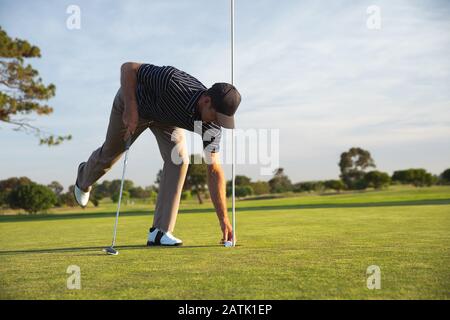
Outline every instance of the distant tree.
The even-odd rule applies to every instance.
[[[127,203],[130,198],[130,193],[128,191],[124,190],[123,191],[122,196],[121,203]],[[117,203],[119,199],[120,193],[120,189],[118,192],[114,193],[112,197],[111,198],[113,202]]]
[[[440,177],[441,181],[445,184],[450,184],[450,168],[449,168],[445,170],[440,174]]]
[[[270,186],[268,182],[264,181],[257,181],[255,182],[251,182],[250,185],[252,188],[255,195],[259,195],[266,194],[270,193]]]
[[[236,175],[235,178],[235,185],[244,186],[246,186],[250,185],[252,179],[244,175]]]
[[[364,180],[365,170],[370,167],[375,167],[375,163],[370,154],[370,152],[361,148],[357,148],[353,147],[348,151],[341,154],[339,165],[341,173],[340,177],[348,189],[363,189],[367,186]]]
[[[375,170],[369,172],[365,174],[364,179],[368,187],[372,187],[376,189],[380,189],[388,187],[391,181],[390,176],[386,173]]]
[[[21,185],[26,185],[32,183],[32,182],[29,178],[25,177],[13,177],[0,181],[0,206],[7,206],[8,204],[8,197],[10,192],[17,187]]]
[[[202,194],[206,191],[207,177],[207,165],[204,159],[201,155],[195,154],[190,156],[190,164],[189,164],[185,182],[184,185],[184,190],[190,190],[192,194],[196,195],[199,203],[202,204],[203,202]]]
[[[138,186],[129,189],[130,196],[131,198],[135,198],[142,199],[147,198],[150,196],[150,192],[140,186]]]
[[[240,187],[251,186],[251,178],[248,177],[244,175],[236,175],[235,178],[235,185],[236,187]],[[226,184],[226,193],[227,197],[230,197],[232,194],[232,180],[228,180]],[[253,188],[252,191],[253,193]],[[244,192],[246,191],[241,191]]]
[[[109,198],[112,196],[111,189],[111,181],[105,180],[101,183],[94,183],[91,193],[96,196],[96,198],[100,199],[100,200],[104,198]]]
[[[426,172],[426,170],[421,168],[417,169],[412,168],[412,169],[394,171],[392,177],[392,181],[398,182],[404,184],[411,184],[417,187],[430,186],[435,183],[435,179],[431,173]]]
[[[324,182],[324,185],[326,189],[331,189],[336,191],[339,192],[345,189],[345,186],[342,180],[328,180]]]
[[[156,202],[157,196],[157,187],[152,185],[150,186],[145,187],[145,190],[148,194],[148,199],[152,202]]]
[[[69,192],[61,193],[58,197],[56,205],[60,207],[63,206],[74,207],[78,206],[74,196],[73,191],[67,191]]]
[[[293,191],[296,192],[310,192],[314,191],[314,182],[298,182],[293,185]]]
[[[245,186],[236,186],[235,192],[235,196],[238,197],[245,197],[253,194],[253,191],[252,187],[248,185],[243,185]]]
[[[37,115],[47,115],[53,113],[53,108],[45,104],[41,104],[41,101],[46,101],[55,96],[56,87],[52,84],[45,86],[42,81],[37,70],[33,69],[31,65],[23,63],[25,58],[35,58],[41,56],[39,48],[30,44],[25,40],[10,38],[0,26],[0,121],[14,125],[16,130],[21,130],[34,133],[39,139],[41,144],[45,144],[49,146],[57,145],[66,140],[71,140],[71,135],[55,137],[30,124],[30,119],[17,116],[24,116],[33,113]]]
[[[112,196],[113,195],[117,194],[120,190],[121,180],[119,179],[114,179],[116,180],[112,180],[109,187],[109,192]],[[134,187],[134,185],[133,181],[126,179],[124,180],[123,189],[124,191],[128,191]]]
[[[279,168],[274,171],[274,176],[273,178],[269,180],[270,192],[273,193],[278,193],[287,192],[292,190],[292,184],[289,178],[284,174],[284,170],[283,168]]]
[[[8,202],[11,208],[16,209],[20,208],[28,212],[33,214],[41,211],[45,211],[53,206],[57,201],[55,194],[46,186],[35,183],[30,183],[32,184],[20,185],[17,187],[10,193],[8,198]]]
[[[59,196],[62,192],[64,189],[64,188],[60,183],[56,181],[52,181],[51,183],[47,185],[48,188],[52,190],[53,193],[57,196]]]

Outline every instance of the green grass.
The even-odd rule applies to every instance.
[[[110,243],[116,205],[107,202],[98,208],[53,210],[50,214],[34,216],[0,215],[0,298],[5,299],[214,299],[450,299],[450,187],[413,188],[409,187],[395,187],[390,190],[326,196],[304,195],[279,199],[237,201],[239,247],[227,249],[217,245],[221,235],[215,215],[210,202],[201,206],[190,200],[182,204],[175,234],[184,240],[184,246],[176,248],[145,248],[147,230],[152,220],[152,205],[141,203],[125,207],[119,223],[118,246],[121,253],[117,256],[106,256],[100,249]],[[366,268],[372,264],[381,267],[381,290],[368,290],[366,286]],[[81,290],[66,289],[67,269],[68,265],[78,265],[81,269]]]

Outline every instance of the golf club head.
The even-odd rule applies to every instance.
[[[103,250],[106,254],[111,255],[118,255],[119,252],[112,247],[106,247],[108,248],[104,248]]]

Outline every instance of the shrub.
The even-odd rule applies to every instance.
[[[253,194],[253,190],[251,186],[245,185],[247,186],[236,186],[235,193],[236,197],[245,197]]]
[[[32,182],[29,178],[25,177],[13,177],[0,181],[0,207],[3,206],[8,206],[8,197],[12,190],[21,185],[26,185],[32,183]]]
[[[134,187],[130,189],[129,188],[130,197],[133,198],[143,199],[149,197],[152,190],[148,189],[145,189],[139,186],[138,187]]]
[[[273,193],[282,193],[290,191],[292,191],[293,187],[291,182],[287,175],[284,174],[284,169],[282,168],[278,168],[275,172],[273,178],[269,180],[270,192]]]
[[[254,195],[259,195],[266,194],[270,193],[270,187],[267,181],[257,181],[255,182],[250,183],[251,188],[252,187]]]
[[[386,187],[388,187],[390,183],[390,178],[388,174],[386,173],[375,170],[369,172],[365,174],[364,179],[368,187],[372,187],[376,189],[380,189]]]
[[[339,192],[344,189],[345,189],[345,185],[342,180],[328,180],[324,182],[324,185],[326,189],[331,189]]]
[[[293,185],[293,191],[296,192],[309,192],[314,191],[314,182],[300,182]]]
[[[450,184],[450,168],[448,169],[447,169],[440,174],[440,177],[441,181],[445,184]]]
[[[430,186],[434,183],[436,179],[429,173],[424,169],[409,169],[405,170],[399,170],[394,172],[392,176],[392,180],[399,182],[403,184],[411,184],[417,187]]]
[[[74,207],[78,205],[72,192],[68,191],[70,192],[63,193],[59,195],[57,202],[57,206],[64,206]]]
[[[121,203],[127,203],[127,202],[130,198],[130,193],[128,191],[124,190],[123,190]],[[116,203],[118,202],[120,193],[120,189],[119,191],[114,193],[111,197],[112,201]]]
[[[45,186],[34,183],[30,183],[32,184],[20,185],[17,187],[9,194],[8,201],[11,208],[18,208],[23,209],[28,212],[33,214],[39,211],[45,211],[53,206],[57,201],[56,197],[52,190]]]

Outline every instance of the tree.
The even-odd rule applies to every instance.
[[[75,207],[78,205],[76,201],[74,196],[73,192],[69,191],[65,193],[61,193],[58,197],[58,200],[56,204],[58,206],[63,206],[63,205],[71,207]]]
[[[327,189],[331,189],[336,191],[339,192],[343,190],[344,190],[345,186],[342,180],[328,180],[324,182],[324,187]]]
[[[112,180],[109,187],[109,193],[112,195],[119,193],[121,184],[121,180],[119,179],[114,179],[116,180]],[[124,191],[128,191],[134,187],[134,185],[133,181],[125,179],[123,185],[123,189]]]
[[[45,211],[55,205],[57,201],[55,194],[48,187],[34,183],[30,183],[32,184],[20,185],[17,187],[10,193],[8,198],[8,202],[11,208],[15,209],[20,208],[30,213],[36,213],[39,211]]]
[[[124,190],[123,189],[121,203],[127,203],[127,202],[130,198],[130,193],[128,191]],[[112,201],[116,203],[118,202],[120,194],[120,191],[119,191],[115,193],[111,196]]]
[[[7,205],[8,205],[8,197],[10,192],[17,187],[21,185],[24,185],[32,183],[32,182],[29,178],[25,177],[12,177],[7,179],[3,180],[0,181],[0,206]]]
[[[296,192],[310,192],[314,191],[314,182],[298,182],[300,183],[295,183],[293,186],[293,191]]]
[[[56,181],[52,181],[51,183],[47,185],[48,188],[52,190],[53,193],[57,196],[59,196],[62,192],[64,189],[64,188],[60,183]]]
[[[421,168],[417,169],[412,168],[412,169],[394,171],[392,177],[392,181],[399,182],[403,184],[411,184],[417,187],[430,186],[435,183],[435,179],[431,173],[426,172],[426,170]]]
[[[450,168],[449,168],[445,170],[440,174],[440,176],[439,177],[444,184],[450,184]]]
[[[270,186],[268,182],[264,181],[257,181],[255,182],[251,182],[250,185],[252,188],[255,195],[259,195],[266,194],[270,193]]]
[[[199,204],[203,204],[202,193],[206,191],[207,177],[207,165],[204,159],[201,155],[195,154],[190,156],[190,163],[188,167],[186,178],[184,185],[184,190],[190,190],[192,194],[196,194]]]
[[[137,186],[129,189],[130,197],[133,198],[137,198],[141,199],[146,198],[150,196],[150,194],[149,190],[147,190],[139,186]]]
[[[283,168],[279,168],[274,171],[274,176],[273,178],[269,180],[270,192],[273,193],[280,193],[290,191],[292,190],[292,184],[290,180],[284,173],[284,169]]]
[[[40,101],[46,101],[55,96],[56,87],[52,84],[44,85],[37,70],[33,69],[30,64],[25,65],[24,58],[32,58],[41,57],[40,49],[24,40],[10,38],[0,26],[0,121],[14,125],[16,130],[21,130],[34,133],[39,139],[41,145],[44,144],[50,146],[59,144],[65,140],[70,140],[72,135],[62,136],[54,136],[30,124],[30,119],[19,117],[33,113],[37,115],[48,115],[53,112],[53,108]]]
[[[245,197],[253,194],[253,191],[252,187],[248,185],[243,185],[245,186],[236,186],[235,192],[235,196],[238,197]]]
[[[149,186],[145,187],[145,191],[148,193],[148,197],[152,202],[156,202],[157,196],[157,189],[156,187],[151,185],[152,186]]]
[[[375,170],[369,172],[365,174],[364,179],[367,184],[368,187],[372,187],[376,189],[380,189],[388,187],[391,181],[390,176],[386,173]]]
[[[243,187],[250,186],[251,184],[251,178],[248,177],[244,175],[236,175],[235,178],[235,184],[236,190],[237,190],[237,187]],[[232,195],[232,180],[228,180],[226,184],[226,196],[229,197]],[[244,193],[247,191],[241,191]],[[235,194],[237,195],[237,191],[236,191]],[[253,194],[253,190],[252,188],[252,192]]]
[[[94,184],[92,189],[92,193],[100,200],[104,198],[107,198],[112,196],[111,191],[110,193],[111,187],[111,181],[105,180],[103,182],[99,184],[97,183]]]
[[[340,177],[348,189],[364,189],[366,184],[363,179],[365,174],[365,170],[370,167],[375,167],[375,163],[370,154],[370,152],[365,150],[361,148],[357,148],[353,147],[348,151],[341,154],[339,165],[341,173]]]
[[[236,175],[235,178],[235,185],[244,186],[249,186],[251,182],[251,178],[248,177],[244,175]]]

